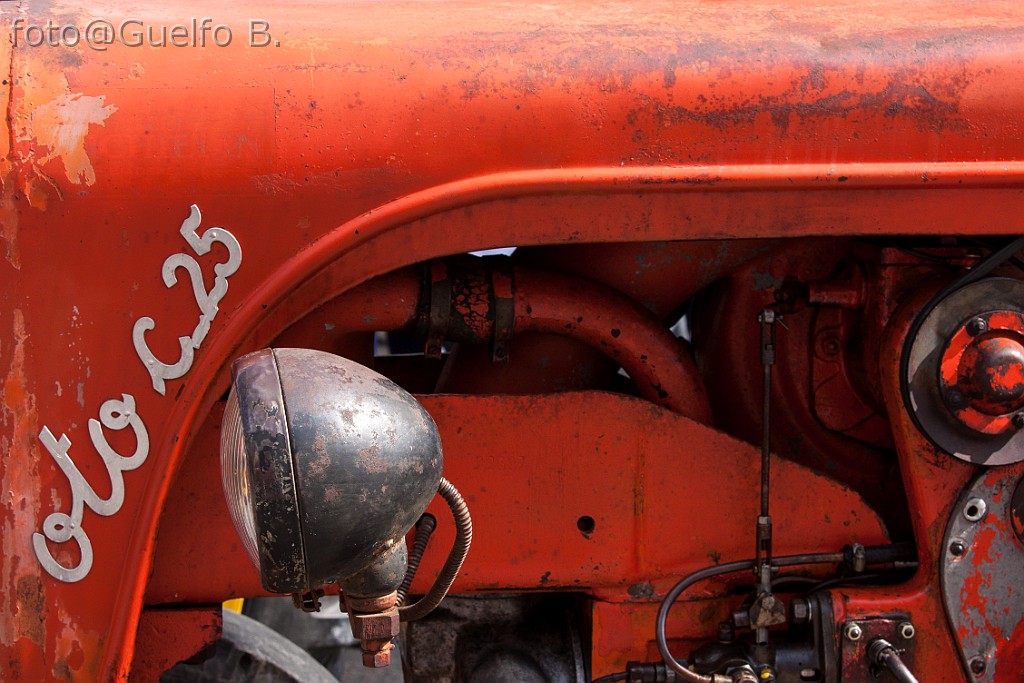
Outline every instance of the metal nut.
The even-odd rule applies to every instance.
[[[899,625],[898,630],[899,635],[904,639],[907,640],[913,639],[916,633],[916,630],[912,623],[908,622],[904,622]]]
[[[851,622],[846,624],[843,631],[845,637],[849,640],[853,642],[859,641],[863,636],[863,631],[859,624],[855,622]]]
[[[349,620],[353,635],[357,639],[363,641],[380,640],[386,642],[400,633],[400,622],[397,609],[393,608],[386,612],[375,614],[350,614]]]

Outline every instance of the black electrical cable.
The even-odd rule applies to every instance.
[[[429,614],[444,598],[459,572],[467,554],[472,540],[472,522],[466,503],[453,485],[442,477],[440,481],[438,492],[448,504],[452,512],[456,527],[456,536],[453,546],[445,563],[434,584],[426,595],[414,604],[399,609],[400,621],[415,621]]]
[[[629,676],[628,672],[619,672],[600,677],[597,679],[593,679],[591,683],[612,683],[622,681],[627,681]]]
[[[911,247],[901,246],[897,245],[895,248],[898,250],[921,259],[938,264],[948,266],[953,265],[950,259],[945,257],[939,256],[925,252],[919,250]]]
[[[838,587],[850,584],[876,581],[885,577],[881,574],[873,573],[875,574],[864,574],[839,577],[821,582],[806,592],[809,593]]]
[[[755,559],[732,562],[706,568],[686,576],[673,586],[661,604],[657,615],[655,633],[659,652],[667,666],[681,679],[690,683],[716,683],[730,679],[714,675],[710,676],[699,674],[683,667],[676,660],[669,650],[666,633],[667,616],[671,608],[682,592],[697,582],[720,575],[752,569],[755,565]],[[840,552],[783,556],[773,558],[772,565],[777,567],[815,564],[838,563],[844,561],[844,554]]]

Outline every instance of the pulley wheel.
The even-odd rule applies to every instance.
[[[992,466],[1024,461],[1024,282],[1008,278],[988,278],[962,287],[938,303],[926,316],[911,345],[905,380],[910,403],[908,407],[922,431],[937,446],[958,458],[976,464]]]

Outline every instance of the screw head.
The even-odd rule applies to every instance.
[[[916,630],[912,623],[908,622],[904,622],[899,625],[898,630],[899,634],[903,639],[908,640],[913,639],[916,633]]]
[[[978,317],[969,321],[966,326],[966,330],[970,336],[975,337],[985,333],[988,329],[988,324],[985,319]]]
[[[971,659],[970,664],[970,668],[973,674],[977,676],[984,674],[987,666],[985,658],[980,656],[978,656]]]
[[[863,636],[863,630],[856,622],[850,622],[845,627],[843,632],[845,637],[849,640],[853,642],[860,640]]]
[[[963,394],[959,391],[955,389],[950,389],[945,395],[946,402],[951,407],[955,409],[963,408],[966,404],[966,400]]]
[[[949,552],[953,555],[958,557],[963,555],[966,551],[966,546],[964,542],[959,540],[955,540],[950,544],[949,548]]]

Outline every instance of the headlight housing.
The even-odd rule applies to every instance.
[[[413,397],[386,378],[354,362],[320,351],[304,349],[264,349],[238,359],[232,366],[233,385],[225,415],[221,445],[222,476],[229,509],[238,532],[259,571],[265,589],[280,593],[304,593],[328,584],[341,583],[384,556],[402,550],[398,564],[404,565],[404,536],[420,516],[437,490],[444,464],[440,441],[434,421]],[[391,591],[402,581],[399,572]]]

